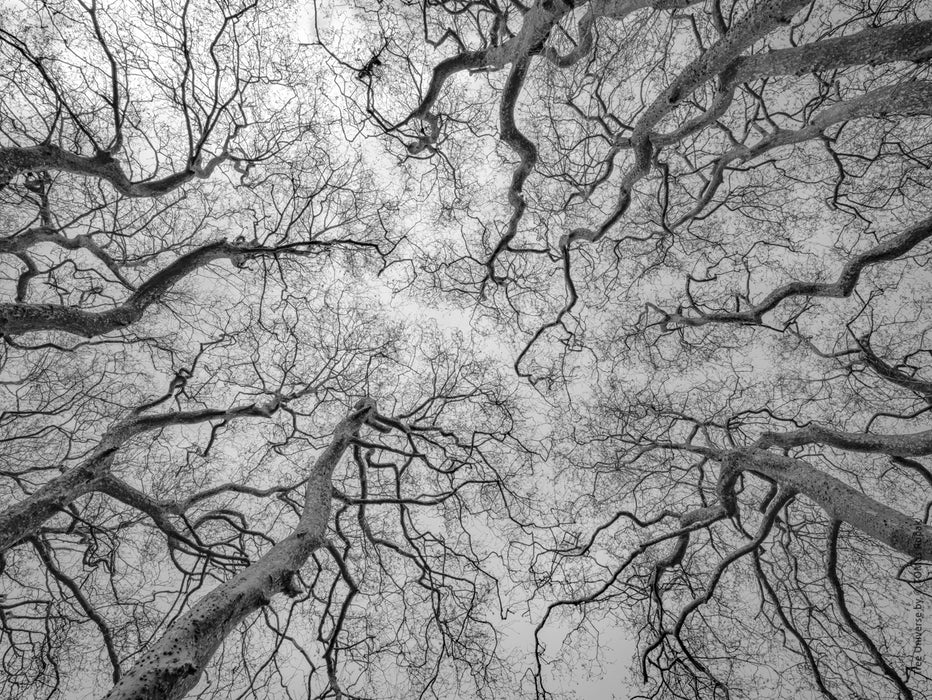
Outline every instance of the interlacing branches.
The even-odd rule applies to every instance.
[[[924,2],[781,0],[436,0],[400,3],[219,0],[30,2],[11,1],[0,26],[0,697],[78,697],[97,687],[110,698],[551,697],[608,693],[643,698],[925,698],[932,686],[916,611],[932,604],[932,365],[930,238],[932,231],[932,16]],[[630,651],[631,679],[615,677]]]
[[[518,159],[506,194],[511,213],[497,228],[501,235],[484,235],[485,258],[469,250],[459,262],[484,267],[473,276],[477,298],[492,304],[490,284],[501,297],[501,308],[523,315],[540,315],[540,303],[529,303],[536,295],[551,300],[557,315],[533,328],[515,364],[520,374],[536,381],[549,373],[532,360],[534,346],[547,337],[573,347],[567,336],[584,333],[587,313],[580,300],[599,307],[608,281],[624,270],[626,258],[652,257],[662,266],[673,250],[686,257],[709,218],[721,207],[744,207],[736,193],[741,176],[774,163],[791,173],[803,152],[798,146],[815,141],[844,169],[845,150],[857,144],[854,125],[861,121],[926,118],[931,104],[926,64],[932,24],[910,5],[879,17],[867,9],[839,17],[818,3],[787,1],[743,3],[635,2],[424,4],[421,31],[443,56],[421,68],[398,39],[379,55],[384,73],[364,76],[366,109],[378,130],[406,141],[409,155],[440,154],[451,139],[479,141],[472,93],[456,91],[463,74],[504,72],[502,80],[492,80],[498,137]],[[798,283],[781,289],[756,304],[745,302],[740,310],[693,313],[664,312],[663,323],[703,323],[707,317],[757,321],[787,295],[829,292]],[[405,71],[427,70],[411,111],[393,118],[394,95]],[[564,298],[557,302],[555,288],[533,289],[530,270],[545,266],[553,278],[562,278]],[[836,186],[835,206],[854,213],[839,197],[843,192]],[[397,75],[386,70],[391,58],[401,61]]]
[[[926,420],[925,411],[904,415],[876,413],[862,431],[854,432],[812,422],[788,429],[753,430],[756,424],[800,423],[764,408],[734,414],[734,418],[705,420],[659,404],[645,394],[629,408],[617,401],[602,438],[617,447],[619,457],[608,472],[621,483],[637,483],[637,494],[660,493],[657,506],[620,511],[597,527],[584,545],[542,550],[537,557],[560,570],[599,552],[617,563],[595,569],[603,582],[550,604],[537,627],[538,694],[549,696],[546,663],[554,654],[541,639],[549,624],[570,609],[587,619],[587,608],[614,609],[619,603],[637,610],[640,669],[650,697],[668,697],[696,691],[707,697],[754,696],[746,681],[753,676],[776,697],[794,686],[753,671],[768,659],[771,670],[790,668],[775,650],[745,649],[729,643],[728,634],[756,645],[760,635],[784,635],[784,649],[799,658],[809,678],[803,682],[825,697],[922,697],[930,679],[913,663],[912,640],[886,635],[883,620],[887,614],[870,603],[877,596],[898,601],[909,595],[929,596],[922,589],[896,583],[904,567],[927,568],[932,558],[930,474],[920,460],[932,452],[927,431],[877,432],[872,423]],[[881,361],[864,338],[859,345],[876,367],[875,380],[889,383],[909,406],[905,389],[917,389],[912,400],[924,403],[923,384]],[[623,524],[633,525],[641,544],[612,552]],[[674,511],[659,504],[675,501],[690,504]],[[840,542],[847,552],[847,567],[840,564]],[[920,487],[910,496],[898,495],[911,484]],[[877,490],[881,482],[894,485],[892,490]],[[568,580],[556,587],[573,590]]]
[[[193,180],[209,178],[222,163],[229,162],[245,172],[252,164],[264,160],[281,147],[282,136],[269,135],[264,145],[258,140],[255,148],[238,145],[243,135],[262,125],[251,105],[261,87],[261,69],[250,64],[249,36],[261,30],[263,9],[256,3],[211,6],[188,1],[179,8],[129,5],[119,8],[94,1],[72,8],[63,3],[46,3],[39,9],[16,3],[7,10],[13,20],[0,29],[0,50],[9,69],[4,75],[4,111],[19,118],[5,122],[0,143],[0,189],[22,174],[56,170],[106,182],[124,197],[160,197]],[[182,130],[172,134],[162,126],[168,114]],[[166,71],[167,66],[178,67],[177,76]]]

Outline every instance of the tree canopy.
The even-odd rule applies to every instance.
[[[21,698],[519,698],[932,698],[929,647],[932,607],[932,274],[932,5],[917,1],[455,0],[326,3],[285,0],[0,0],[0,695]]]

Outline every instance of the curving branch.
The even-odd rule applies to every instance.
[[[12,147],[0,148],[0,190],[10,183],[15,176],[21,173],[44,170],[65,172],[106,181],[121,195],[132,198],[157,197],[169,193],[195,178],[208,179],[221,163],[231,158],[230,154],[225,150],[202,166],[192,163],[184,169],[161,178],[137,181],[131,180],[118,160],[108,151],[99,151],[93,156],[84,156],[73,153],[53,144],[44,143],[33,147]]]
[[[817,658],[814,653],[811,643],[790,619],[774,588],[762,567],[760,550],[756,550],[753,555],[756,577],[774,608],[784,628],[792,635],[800,649],[799,653],[803,655],[818,689],[827,700],[839,700],[838,696],[828,688]]]
[[[284,398],[278,396],[268,403],[255,402],[227,409],[212,409],[172,412],[150,415],[141,412],[142,407],[116,423],[107,430],[90,456],[81,464],[66,471],[61,475],[44,484],[28,497],[0,512],[0,553],[35,534],[42,524],[83,495],[100,490],[105,492],[114,490],[115,486],[110,480],[110,472],[118,450],[132,438],[144,432],[182,425],[189,425],[211,421],[227,421],[243,417],[269,417],[281,407]]]
[[[601,18],[620,20],[641,9],[670,10],[684,9],[698,3],[698,0],[593,0],[577,25],[578,40],[575,47],[566,54],[561,56],[551,47],[546,47],[543,56],[557,67],[565,68],[573,65],[592,53],[595,46],[595,31],[596,21]]]
[[[26,230],[18,234],[0,239],[0,254],[23,255],[31,248],[39,244],[50,243],[68,250],[87,250],[105,265],[124,286],[135,291],[135,286],[124,275],[117,262],[102,248],[94,242],[92,234],[83,234],[70,238],[54,227],[48,226],[38,226]]]
[[[691,316],[681,312],[666,312],[652,304],[647,305],[661,315],[660,326],[665,332],[672,328],[690,326],[695,327],[713,323],[728,323],[758,325],[763,324],[763,316],[776,308],[785,300],[796,297],[846,298],[854,291],[863,270],[867,267],[899,258],[932,236],[932,216],[912,226],[903,232],[850,259],[844,266],[836,281],[829,283],[795,281],[782,286],[769,293],[762,301],[743,310],[733,311],[703,312],[693,307],[699,315]]]
[[[433,69],[428,87],[416,108],[402,121],[391,128],[398,129],[413,120],[426,118],[431,112],[446,82],[460,72],[482,69],[500,70],[509,64],[529,59],[532,54],[540,53],[551,31],[561,18],[573,9],[573,4],[558,0],[536,3],[524,16],[522,26],[519,32],[504,42],[486,49],[461,53],[440,62]]]
[[[113,633],[106,621],[97,610],[93,607],[80,587],[73,579],[63,572],[46,545],[38,539],[31,537],[30,542],[44,565],[60,585],[68,589],[86,615],[98,629],[103,640],[112,669],[113,682],[118,682],[122,674],[122,670],[118,654],[113,643]]]
[[[716,158],[706,184],[693,208],[672,224],[671,228],[676,229],[698,216],[712,200],[722,184],[729,165],[735,162],[746,163],[752,161],[773,150],[815,139],[824,138],[825,131],[831,126],[857,119],[898,114],[906,116],[927,115],[932,114],[932,82],[915,80],[869,91],[863,95],[836,103],[820,111],[804,126],[796,130],[776,129],[751,146],[742,145],[732,148]],[[682,136],[679,132],[662,138],[662,143],[679,141]]]
[[[490,280],[497,282],[498,278],[495,273],[495,263],[500,254],[507,248],[518,232],[518,226],[526,208],[526,204],[523,194],[524,184],[536,165],[538,154],[536,145],[521,132],[515,121],[515,110],[530,63],[530,57],[525,57],[514,64],[506,82],[500,105],[500,138],[518,154],[521,162],[514,171],[508,193],[508,200],[512,207],[512,213],[506,231],[485,263]]]
[[[905,700],[913,700],[914,696],[912,692],[897,672],[890,664],[870,637],[857,622],[851,613],[845,598],[844,588],[838,575],[838,554],[837,547],[841,521],[833,520],[829,527],[826,567],[826,571],[835,599],[836,605],[845,623],[849,628],[868,650],[875,664],[881,669],[883,673],[896,687],[900,696]]]
[[[892,383],[907,389],[919,395],[928,403],[932,403],[932,382],[924,380],[908,374],[886,362],[875,353],[870,344],[870,334],[857,339],[862,361],[879,376]]]
[[[94,481],[93,490],[106,495],[129,506],[134,509],[147,515],[158,528],[167,536],[169,548],[181,542],[194,550],[201,551],[206,550],[201,545],[193,541],[178,529],[172,520],[172,516],[180,516],[185,512],[187,503],[180,503],[173,501],[163,501],[154,498],[134,487],[111,473],[108,473]]]
[[[0,303],[0,335],[11,336],[40,331],[61,331],[90,338],[124,328],[139,320],[148,307],[157,302],[180,280],[194,271],[216,260],[230,259],[238,266],[251,257],[287,254],[305,255],[318,249],[347,245],[381,252],[377,244],[347,240],[311,241],[271,247],[222,241],[204,245],[182,256],[141,284],[126,301],[112,309],[98,312],[85,311],[74,307],[50,304],[12,303]]]

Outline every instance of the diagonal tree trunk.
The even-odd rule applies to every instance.
[[[158,300],[182,278],[198,268],[218,259],[232,258],[243,253],[243,248],[232,243],[222,241],[202,246],[180,257],[172,263],[149,278],[123,303],[107,311],[91,312],[74,307],[52,304],[0,303],[0,332],[4,335],[16,335],[30,332],[56,330],[90,338],[125,327],[137,321],[149,306]]]
[[[764,476],[806,497],[819,505],[835,520],[841,521],[896,550],[910,557],[932,562],[932,527],[876,500],[836,478],[817,469],[804,461],[778,455],[762,450],[747,450],[732,453],[741,468]]]
[[[302,514],[293,532],[270,549],[264,556],[200,599],[187,613],[176,620],[156,643],[139,657],[135,665],[106,696],[106,700],[154,700],[183,698],[197,683],[205,667],[226,636],[248,616],[270,602],[274,594],[295,592],[294,577],[312,553],[323,544],[329,519],[333,472],[344,453],[365,423],[373,417],[375,406],[371,400],[365,400],[337,426],[331,443],[317,459],[308,476]]]
[[[106,432],[90,457],[84,462],[45,484],[28,497],[0,512],[0,553],[34,534],[47,520],[85,494],[105,489],[116,452],[131,438],[141,433],[177,425],[193,424],[213,420],[228,420],[239,417],[252,416],[268,417],[280,407],[277,400],[270,405],[255,403],[224,410],[208,410],[166,413],[154,415],[139,415],[135,412],[119,421]]]
[[[86,311],[77,307],[53,304],[13,303],[0,303],[0,336],[13,336],[31,332],[50,331],[62,331],[81,336],[91,338],[124,328],[138,321],[149,307],[157,302],[185,276],[216,260],[229,259],[236,265],[251,257],[267,255],[307,255],[319,249],[341,246],[372,250],[381,255],[378,245],[349,239],[323,241],[317,240],[302,241],[270,247],[234,242],[220,241],[202,245],[183,255],[147,279],[121,304],[102,311]]]

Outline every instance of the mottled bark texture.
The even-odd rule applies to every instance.
[[[817,469],[805,461],[775,454],[762,450],[742,450],[729,453],[728,459],[740,470],[756,473],[815,502],[834,520],[841,521],[899,552],[913,558],[932,562],[932,528],[921,521],[885,505],[836,478]]]
[[[139,658],[132,670],[122,677],[106,696],[106,700],[157,700],[182,698],[196,685],[205,667],[226,636],[248,616],[270,602],[271,598],[281,592],[294,594],[294,578],[313,551],[324,544],[330,509],[333,471],[361,428],[374,415],[375,405],[369,400],[358,403],[357,408],[337,426],[331,443],[318,458],[308,474],[302,514],[293,532],[274,546],[261,558],[199,600],[187,613],[176,620],[159,640]]]
[[[99,450],[89,460],[45,484],[28,497],[6,509],[0,515],[0,554],[25,538],[35,534],[42,524],[80,497],[94,490],[93,485],[94,480],[109,471],[115,455],[115,450]]]
[[[188,425],[213,420],[228,420],[249,416],[268,417],[278,409],[280,403],[276,400],[271,404],[253,403],[225,410],[209,410],[174,412],[151,415],[134,412],[116,423],[105,433],[97,447],[87,460],[46,483],[25,499],[0,512],[0,553],[36,533],[43,523],[85,494],[97,491],[109,492],[114,490],[110,472],[116,453],[128,440],[144,432],[179,425]]]

